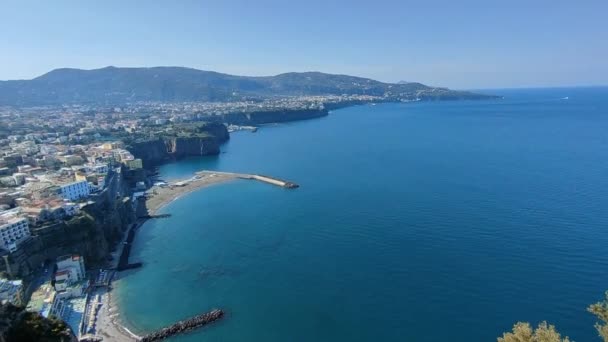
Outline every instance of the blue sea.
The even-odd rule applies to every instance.
[[[166,180],[189,177],[201,169],[267,174],[296,182],[302,186],[294,191],[246,180],[216,185],[184,196],[161,210],[172,217],[147,222],[137,234],[131,260],[144,262],[144,268],[127,273],[117,286],[117,297],[125,324],[140,334],[212,308],[225,308],[228,317],[218,323],[172,340],[177,341],[414,341],[493,341],[517,321],[548,321],[577,342],[600,341],[585,307],[601,299],[608,288],[608,88],[563,88],[549,89],[488,90],[505,98],[496,100],[364,105],[334,111],[326,118],[262,127],[257,133],[236,132],[217,157],[192,158],[160,167],[161,176]]]

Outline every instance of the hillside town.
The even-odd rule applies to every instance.
[[[6,253],[12,253],[18,250],[20,244],[31,235],[30,228],[40,226],[50,221],[65,219],[77,215],[81,208],[89,204],[90,195],[99,193],[105,189],[107,180],[121,171],[121,167],[131,170],[142,169],[142,162],[125,149],[121,142],[94,143],[86,145],[64,145],[60,136],[49,136],[48,134],[34,135],[29,134],[24,136],[14,135],[7,137],[8,144],[4,144],[0,150],[0,210],[0,231],[2,235],[0,246]]]
[[[132,190],[121,194],[120,185],[124,174],[142,171],[142,160],[134,157],[120,141],[100,142],[94,134],[89,144],[73,144],[75,137],[57,132],[6,136],[0,148],[0,301],[27,307],[28,311],[40,313],[44,317],[54,316],[63,319],[77,336],[85,336],[93,323],[99,298],[94,296],[95,284],[107,286],[108,271],[103,270],[104,263],[97,260],[95,269],[85,270],[84,257],[71,251],[70,237],[64,232],[54,230],[80,217],[85,217],[87,208],[107,201],[108,190],[118,199],[128,199],[136,189],[145,190],[144,182],[135,182]],[[62,249],[69,254],[53,258]],[[40,243],[45,249],[36,248]],[[107,188],[117,186],[119,190]]]
[[[298,96],[257,99],[249,99],[227,102],[140,102],[122,105],[72,104],[29,107],[0,107],[0,144],[6,144],[1,134],[9,135],[13,132],[26,132],[25,140],[36,140],[46,142],[75,143],[86,143],[101,138],[109,132],[134,132],[143,127],[151,127],[174,123],[198,121],[222,121],[222,115],[253,114],[260,112],[281,112],[330,109],[353,104],[379,102],[386,99],[377,96],[363,95],[325,95],[323,96]]]

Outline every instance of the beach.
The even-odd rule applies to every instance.
[[[97,336],[101,337],[105,340],[110,341],[127,342],[136,341],[138,340],[137,335],[132,333],[120,323],[118,310],[116,306],[112,301],[111,292],[106,290],[101,296],[102,300],[102,306],[98,314],[97,327]]]
[[[169,183],[162,186],[155,186],[148,190],[146,197],[146,207],[149,215],[154,215],[163,206],[175,200],[183,195],[210,185],[216,184],[233,180],[239,178],[239,174],[223,173],[206,172],[200,172],[194,177],[184,180]]]
[[[214,171],[199,171],[191,178],[168,182],[158,182],[145,192],[145,202],[138,202],[140,206],[138,211],[139,218],[124,235],[122,240],[118,243],[118,247],[112,254],[112,269],[116,269],[124,249],[128,242],[127,238],[130,230],[138,229],[150,218],[154,218],[162,207],[174,201],[184,195],[209,186],[237,179],[253,179],[266,183],[286,187],[293,183],[279,180],[264,176],[245,174]],[[122,342],[139,340],[140,337],[121,324],[120,312],[115,301],[112,300],[112,288],[117,286],[116,282],[124,273],[116,271],[112,277],[112,287],[108,289],[102,289],[95,292],[101,296],[101,307],[97,315],[96,336],[105,340]]]
[[[199,173],[195,176],[191,178],[160,185],[156,185],[147,191],[145,206],[148,215],[155,215],[160,208],[186,194],[208,186],[225,182],[238,178],[239,174],[221,173],[217,173],[205,171]],[[102,304],[99,312],[97,316],[96,330],[96,335],[108,341],[129,342],[139,340],[138,336],[122,325],[118,308],[116,304],[113,300],[111,290],[102,289],[97,292],[101,297]],[[118,247],[112,254],[114,266],[115,267],[123,248]],[[112,283],[115,287],[116,282],[122,273],[116,272],[113,277]],[[141,226],[146,220],[139,220],[132,228]],[[127,235],[125,233],[123,239],[118,246],[124,246],[124,242]]]
[[[111,284],[110,288],[102,288],[95,290],[95,294],[99,294],[101,297],[101,306],[97,315],[96,330],[96,336],[102,338],[107,341],[129,342],[138,340],[138,336],[132,333],[121,324],[119,317],[119,311],[112,297],[112,288],[116,287],[116,282],[120,277],[120,273],[115,271],[112,275]],[[116,268],[122,248],[119,247],[111,253],[112,259],[112,267]],[[127,234],[124,234],[123,239],[119,242],[118,246],[124,246]]]

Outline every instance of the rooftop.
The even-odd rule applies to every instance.
[[[79,261],[81,257],[79,256],[81,255],[77,255],[73,254],[75,255],[64,255],[57,258],[57,262],[66,261],[70,261],[68,260],[75,261]]]
[[[21,214],[20,210],[17,210],[13,209],[11,210],[7,210],[3,212],[0,213],[0,225],[11,224],[16,223],[25,219],[24,217],[20,216]]]

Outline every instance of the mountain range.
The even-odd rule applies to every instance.
[[[382,97],[389,100],[479,99],[487,98],[490,96],[461,91],[456,91],[445,88],[430,87],[417,82],[385,83],[366,78],[317,72],[293,72],[261,77],[239,76],[181,67],[122,68],[109,66],[104,68],[89,70],[66,68],[57,69],[30,80],[0,81],[0,105],[19,106],[74,104],[115,104],[145,101],[172,102],[229,101],[246,99],[291,96],[324,95],[369,95]]]

